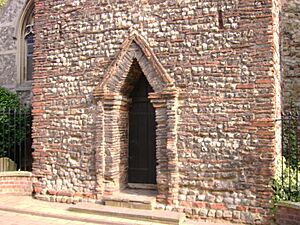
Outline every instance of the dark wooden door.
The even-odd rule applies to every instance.
[[[153,107],[148,98],[148,93],[153,91],[151,87],[145,77],[141,76],[131,94],[132,102],[129,114],[129,162],[128,183],[135,183],[156,184],[156,160],[155,127],[155,112]]]

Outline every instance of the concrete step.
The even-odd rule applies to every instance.
[[[99,215],[115,217],[121,218],[138,220],[145,221],[162,223],[167,224],[178,224],[178,225],[183,223],[185,219],[185,214],[176,212],[157,210],[147,210],[137,209],[123,208],[111,206],[95,204],[84,203],[80,203],[76,205],[69,207],[69,211]]]
[[[104,204],[110,206],[127,208],[138,209],[152,210],[155,208],[156,202],[157,191],[152,190],[134,189],[125,189],[125,190],[110,196],[106,196],[103,198]]]

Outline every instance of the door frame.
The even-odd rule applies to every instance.
[[[144,38],[134,31],[124,42],[119,53],[114,61],[109,67],[101,82],[96,88],[93,94],[94,100],[96,104],[95,113],[95,136],[96,144],[95,148],[96,188],[97,196],[110,195],[119,191],[124,187],[125,183],[122,177],[124,173],[121,160],[123,152],[123,147],[127,145],[122,139],[121,135],[125,132],[124,127],[128,118],[128,99],[121,89],[127,85],[129,71],[134,59],[137,60],[144,74],[155,92],[149,94],[149,98],[155,110],[155,119],[157,124],[156,135],[157,179],[157,188],[158,192],[157,201],[168,204],[178,205],[179,183],[179,174],[177,144],[178,98],[180,90],[174,86],[173,79],[166,72]]]

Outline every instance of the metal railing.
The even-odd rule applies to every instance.
[[[289,110],[282,113],[282,145],[281,174],[281,181],[282,189],[284,193],[286,200],[300,201],[300,147],[299,149],[300,143],[300,131],[299,133],[300,126],[300,122],[299,109],[295,107],[291,107]]]
[[[32,167],[31,131],[31,112],[29,108],[23,108],[19,109],[8,109],[0,111],[0,172],[7,171],[31,171]]]

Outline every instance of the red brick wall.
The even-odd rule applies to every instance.
[[[25,195],[31,195],[32,193],[32,178],[31,173],[27,172],[7,172],[3,173],[0,173],[0,194],[6,194]]]
[[[279,204],[278,207],[276,216],[276,220],[278,225],[300,225],[300,203],[282,203],[284,204]]]

